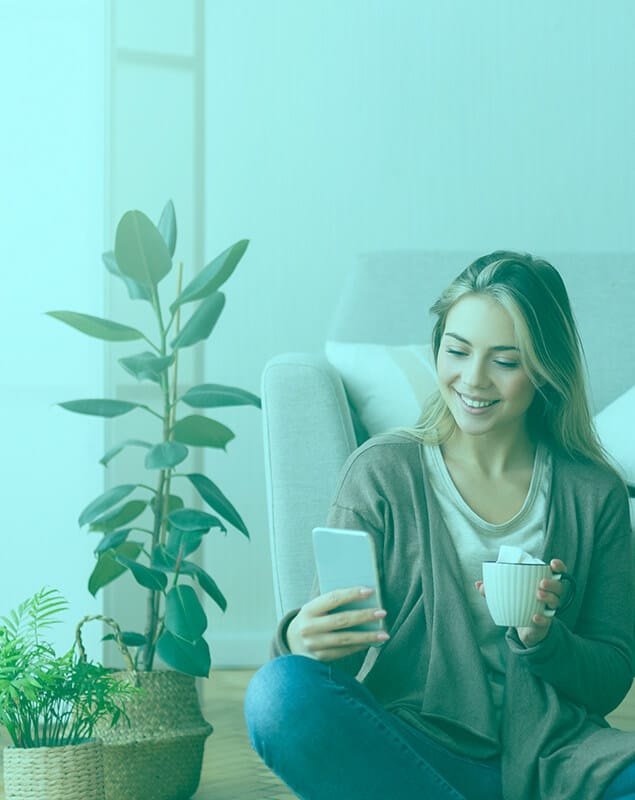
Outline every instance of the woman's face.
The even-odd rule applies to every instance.
[[[437,359],[437,367],[440,390],[459,429],[469,435],[480,435],[496,431],[524,429],[527,412],[535,396],[535,388],[520,363],[520,357],[511,317],[503,307],[492,298],[481,295],[468,295],[457,302],[448,313]]]

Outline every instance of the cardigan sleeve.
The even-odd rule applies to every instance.
[[[375,503],[369,502],[374,494],[368,483],[365,459],[359,457],[360,450],[348,460],[343,470],[335,500],[331,507],[327,516],[326,525],[329,527],[368,531],[374,538],[378,546],[379,533],[375,525],[365,518],[362,512],[367,511],[368,516],[376,515]],[[271,657],[291,654],[286,637],[287,628],[300,609],[296,609],[284,615],[278,626],[271,647]],[[333,665],[352,675],[357,675],[368,652],[368,648],[358,653],[333,661]],[[314,578],[312,590],[308,600],[317,597],[319,593],[318,578]],[[379,570],[381,580],[382,570],[380,563]]]
[[[633,678],[632,654],[635,612],[634,553],[627,498],[621,486],[615,486],[608,495],[595,526],[591,556],[583,583],[578,575],[576,605],[579,610],[576,621],[569,627],[569,611],[564,612],[562,619],[555,617],[545,640],[536,646],[525,648],[512,631],[508,632],[507,640],[513,654],[524,661],[535,675],[550,683],[564,696],[602,716],[606,715],[619,704],[630,688]]]

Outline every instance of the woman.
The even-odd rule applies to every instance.
[[[256,673],[246,696],[246,715],[254,748],[300,797],[315,800],[449,798],[473,800],[608,800],[635,797],[635,735],[611,729],[603,717],[620,703],[631,685],[635,591],[631,535],[626,487],[606,459],[594,433],[586,398],[580,342],[565,288],[557,271],[548,263],[523,254],[499,251],[476,260],[451,284],[431,310],[438,316],[432,336],[440,388],[415,428],[375,437],[356,450],[346,462],[328,519],[331,527],[361,529],[373,535],[379,557],[383,607],[368,611],[337,611],[367,589],[352,587],[316,597],[282,620],[274,644],[275,659]],[[572,598],[561,581],[543,579],[536,593],[557,616],[535,615],[529,628],[496,628],[482,598],[481,563],[496,558],[500,545],[516,546],[575,576],[578,588]],[[379,617],[385,618],[386,633],[351,631],[349,627]]]

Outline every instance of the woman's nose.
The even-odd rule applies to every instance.
[[[486,365],[482,359],[475,358],[471,358],[465,365],[462,377],[464,383],[466,387],[481,388],[486,388],[491,384],[486,369]]]

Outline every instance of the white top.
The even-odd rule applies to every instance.
[[[453,482],[438,446],[423,447],[424,459],[431,486],[439,502],[444,519],[459,557],[465,591],[474,622],[477,640],[486,663],[495,707],[500,710],[502,702],[507,647],[504,640],[506,629],[493,623],[484,599],[475,587],[475,581],[482,580],[482,562],[496,560],[501,545],[515,546],[538,558],[542,556],[546,520],[546,509],[548,490],[551,478],[551,458],[547,449],[539,444],[536,451],[530,487],[521,509],[509,520],[501,524],[494,524],[484,520],[466,503]]]

